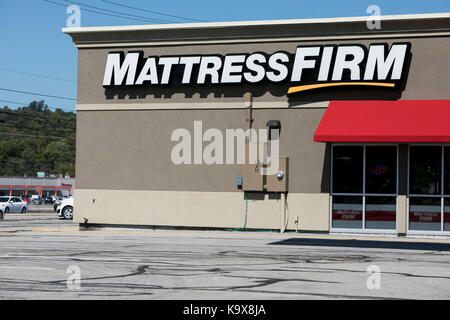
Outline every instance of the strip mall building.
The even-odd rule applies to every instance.
[[[310,232],[335,232],[449,235],[450,228],[450,14],[382,16],[380,29],[368,29],[367,18],[347,18],[112,27],[64,29],[73,39],[78,51],[77,155],[76,160],[75,221],[94,225],[153,226],[295,230]],[[217,135],[207,137],[208,128],[223,132],[238,129],[277,129],[280,136],[268,137],[268,141],[279,140],[279,169],[268,175],[263,161],[232,164],[216,149],[213,164],[196,156],[204,154]],[[192,141],[183,141],[193,148],[179,154],[184,161],[173,161],[174,149],[181,140],[174,139],[174,132],[191,132]],[[251,143],[246,139],[246,156]]]

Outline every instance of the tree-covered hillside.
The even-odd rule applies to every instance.
[[[76,114],[58,109],[52,112],[43,101],[34,101],[26,107],[11,109],[6,106],[0,109],[0,175],[35,176],[37,172],[42,171],[49,175],[56,174],[75,176],[75,144]]]

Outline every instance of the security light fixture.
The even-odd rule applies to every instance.
[[[269,120],[266,124],[266,125],[269,129],[268,138],[270,140],[272,140],[272,130],[276,130],[278,131],[278,135],[277,139],[279,137],[281,129],[281,122],[278,120]]]

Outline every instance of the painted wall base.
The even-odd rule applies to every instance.
[[[74,222],[83,223],[88,218],[88,224],[136,225],[161,226],[229,228],[270,229],[280,229],[280,220],[283,207],[281,198],[274,194],[247,194],[247,213],[246,215],[244,192],[200,192],[164,191],[108,190],[76,189],[74,197]],[[287,197],[286,224],[288,230],[295,230],[297,226],[295,222],[297,216],[299,222],[298,229],[302,230],[323,232],[329,230],[329,194],[294,194],[289,193]]]

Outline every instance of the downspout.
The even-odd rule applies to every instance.
[[[243,97],[245,97],[247,107],[246,124],[246,129],[248,130],[252,128],[252,123],[254,119],[252,117],[252,110],[253,98],[252,94],[247,94]],[[248,142],[248,137],[246,137],[246,142]],[[248,149],[247,150],[248,152]]]
[[[287,198],[287,193],[282,192],[281,195],[281,205],[280,224],[280,233],[284,233],[286,229],[287,224],[286,221],[286,216]]]
[[[244,95],[245,101],[247,105],[246,120],[246,132],[250,132],[250,130],[252,127],[253,118],[252,115],[252,111],[253,97],[251,93],[248,93]],[[246,135],[245,146],[245,163],[247,163],[249,158],[249,137],[250,136]],[[248,201],[246,192],[244,190],[245,206],[245,220],[243,229],[245,229],[246,228],[248,212]]]

